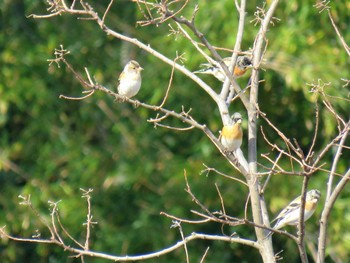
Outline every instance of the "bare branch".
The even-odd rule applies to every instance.
[[[57,213],[56,219],[60,227],[65,235],[69,238],[76,244],[83,249],[84,249],[84,246],[73,237],[70,234],[66,229],[62,223],[59,215]]]
[[[301,203],[299,216],[298,229],[298,238],[297,243],[301,260],[303,263],[307,263],[308,261],[307,255],[306,253],[304,237],[305,235],[305,219],[304,221],[305,213],[305,205],[307,190],[309,180],[309,176],[304,176],[303,185],[302,184]]]
[[[343,130],[329,143],[323,148],[316,158],[313,163],[313,166],[316,166],[327,152],[328,152],[330,148],[334,146],[343,136],[349,132],[350,128],[350,120],[345,126]]]
[[[274,162],[273,163],[273,167],[272,165],[271,171],[275,169],[274,168],[277,166],[280,170],[284,170],[276,164],[278,163],[278,162],[282,156],[282,155],[281,151],[278,156]],[[261,193],[263,194],[267,186],[272,174],[270,173],[268,176],[268,177],[264,183],[263,187],[261,189]]]
[[[192,191],[187,179],[187,174],[185,169],[184,174],[186,184],[186,188],[185,191],[191,196],[192,200],[193,201],[204,211],[211,217],[214,218],[216,217],[198,200],[192,192]]]
[[[319,1],[318,3],[314,5],[316,8],[320,9],[320,13],[326,10],[327,13],[333,27],[340,41],[348,55],[349,57],[350,55],[350,49],[346,42],[345,43],[344,37],[343,37],[333,19],[332,14],[330,9],[331,9],[329,5],[330,1]]]
[[[102,24],[106,23],[105,22],[105,19],[114,1],[115,0],[111,0],[108,6],[107,5],[107,9],[106,9],[104,14],[102,18]]]
[[[293,160],[297,162],[302,168],[303,164],[299,159],[292,155],[291,151],[290,153],[290,148],[288,147],[289,139],[287,139],[287,141],[286,145],[288,148],[289,152],[287,152],[280,148],[275,144],[272,144],[267,138],[264,131],[263,130],[261,126],[261,130],[263,135],[264,140],[271,146],[273,150],[275,149],[279,151],[281,153],[289,157],[291,165],[293,173],[294,171]],[[282,132],[279,133],[283,134]],[[277,129],[276,126],[275,128]],[[286,138],[285,136],[284,138]]]
[[[95,90],[93,89],[88,91],[84,91],[81,93],[88,93],[87,95],[80,97],[74,97],[62,95],[63,94],[59,95],[60,100],[61,99],[74,100],[83,100],[89,97],[94,94]]]
[[[229,83],[231,83],[235,88],[242,102],[247,109],[248,109],[249,105],[246,95],[239,91],[241,91],[241,90],[231,74],[232,70],[230,71],[229,69],[223,61],[221,57],[213,47],[207,40],[203,34],[197,29],[194,23],[194,19],[190,20],[188,20],[183,17],[178,18],[180,17],[173,16],[172,19],[179,24],[183,24],[187,26],[200,40],[204,45],[210,52],[214,58],[220,65],[229,79]],[[171,11],[167,10],[167,16],[169,16],[173,13]],[[224,123],[229,116],[225,117],[223,115]],[[220,111],[220,113],[225,113],[225,111]],[[224,100],[223,96],[219,96]],[[241,1],[245,3],[245,0]],[[233,70],[233,66],[232,64],[232,68]],[[220,109],[220,105],[218,105]],[[195,42],[190,41],[193,43]]]
[[[179,221],[173,221],[173,226],[172,224],[171,228],[178,228],[184,245],[183,244],[184,248],[186,257],[186,262],[189,263],[189,257],[187,247],[187,243],[186,245],[185,239],[181,225],[181,222]]]
[[[206,223],[212,221],[212,220],[208,218],[209,219],[199,220],[191,220],[179,218],[172,215],[168,214],[164,212],[161,212],[160,215],[163,215],[174,220],[179,221],[184,223],[193,224],[201,224]]]
[[[228,105],[231,103],[231,100],[228,98],[230,86],[232,85],[232,87],[239,97],[242,91],[236,82],[232,83],[231,79],[232,73],[236,64],[238,56],[238,53],[234,52],[232,55],[230,64],[228,67],[230,74],[225,76],[227,77],[226,78],[221,91],[220,96],[225,100]],[[241,0],[241,5],[237,9],[239,12],[239,18],[238,29],[236,37],[236,40],[234,48],[235,51],[240,51],[244,32],[244,28],[246,12],[246,0]],[[241,98],[242,98],[247,95],[243,94],[242,93]]]
[[[350,169],[348,169],[348,170],[343,177],[343,178],[338,184],[334,190],[330,197],[326,202],[321,216],[320,223],[320,227],[318,243],[318,247],[317,262],[319,263],[324,262],[325,257],[326,245],[327,231],[328,219],[335,202],[343,189],[347,183],[350,179]]]
[[[194,81],[208,93],[210,97],[212,97],[214,101],[218,104],[219,108],[226,108],[225,102],[221,100],[221,98],[204,82],[198,77],[190,71],[183,66],[177,63],[158,52],[149,45],[147,45],[139,41],[138,39],[126,36],[111,29],[104,24],[104,22],[92,8],[88,5],[84,5],[84,9],[82,10],[73,9],[65,8],[61,12],[69,13],[75,15],[83,15],[89,17],[97,23],[106,34],[130,43],[144,50],[174,68],[178,70],[190,78]],[[47,18],[44,16],[38,16],[32,15],[33,18]]]
[[[61,201],[56,202],[48,201],[49,205],[52,207],[51,216],[51,225],[52,223],[53,230],[55,234],[55,238],[57,238],[60,243],[64,245],[64,241],[63,240],[58,232],[56,225],[55,221],[56,222],[55,218],[58,217],[58,203]]]
[[[262,60],[264,49],[265,51],[264,45],[267,46],[266,33],[273,18],[273,15],[278,5],[279,0],[272,0],[270,5],[262,22],[258,33],[254,42],[253,53],[253,58],[252,62],[253,66],[251,81],[250,96],[249,100],[248,115],[249,122],[248,129],[248,155],[249,169],[250,173],[248,179],[250,194],[251,207],[253,216],[254,223],[261,225],[265,225],[269,226],[269,217],[264,197],[261,192],[260,178],[256,177],[257,169],[257,125],[258,103],[259,71],[259,67]],[[261,254],[264,262],[275,262],[275,261],[271,238],[266,238],[266,230],[256,227],[254,229],[259,243],[263,246],[264,252]]]
[[[340,142],[332,165],[332,169],[328,179],[327,188],[327,194],[323,211],[321,216],[320,223],[320,227],[318,243],[318,247],[317,262],[324,262],[326,246],[326,242],[328,221],[329,216],[332,209],[338,197],[345,186],[348,182],[350,178],[350,169],[349,169],[335,187],[332,192],[333,184],[333,173],[337,167],[338,161],[341,155],[343,147],[350,131],[349,126],[350,128],[350,120],[349,120],[340,140]]]
[[[267,122],[269,126],[273,128],[280,137],[281,137],[288,147],[289,148],[291,148],[295,154],[296,153],[299,157],[303,157],[300,154],[300,152],[298,150],[290,141],[284,134],[284,133],[279,130],[266,116],[266,114],[262,112],[258,109],[258,112],[261,117]]]
[[[138,261],[149,259],[156,258],[169,253],[183,246],[184,244],[197,239],[217,241],[222,241],[230,243],[236,243],[244,245],[250,246],[259,250],[262,248],[257,242],[237,237],[230,237],[214,235],[193,233],[182,241],[177,242],[176,244],[156,252],[138,256],[114,256],[103,253],[91,251],[86,251],[81,249],[77,249],[69,246],[65,246],[64,244],[60,243],[56,240],[37,239],[17,238],[9,235],[5,232],[4,227],[0,229],[0,234],[11,240],[22,242],[41,243],[51,244],[55,244],[61,247],[70,252],[75,253],[81,256],[82,255],[110,260],[113,261],[123,261],[127,262]]]
[[[176,24],[180,30],[181,32],[192,44],[205,58],[208,62],[215,65],[217,62],[205,53],[200,46],[200,44],[195,41],[182,26],[180,23],[176,22]]]
[[[229,175],[223,173],[214,168],[209,167],[204,164],[202,165],[204,165],[206,169],[203,170],[199,173],[203,174],[201,173],[206,173],[207,175],[212,171],[224,177],[238,182],[246,186],[247,187],[248,187],[247,183],[244,182],[244,181]]]
[[[200,261],[200,263],[204,263],[205,258],[210,248],[211,247],[207,247],[207,248]]]
[[[314,126],[315,128],[315,130],[311,146],[310,145],[309,151],[305,159],[308,162],[313,155],[314,154],[313,149],[316,143],[317,135],[318,137],[319,121],[319,107],[317,101],[315,104],[316,107],[315,112],[315,122],[316,122]]]
[[[166,93],[161,104],[160,103],[159,107],[163,107],[169,94],[169,93],[171,86],[173,78],[175,68],[175,64],[178,59],[183,59],[182,56],[178,56],[178,54],[174,60],[174,65],[173,65],[170,77],[168,86],[166,92]]]
[[[89,246],[90,238],[91,227],[93,224],[97,224],[97,222],[93,222],[92,219],[93,217],[91,211],[91,196],[90,194],[92,193],[93,189],[83,190],[85,189],[80,189],[83,193],[82,198],[86,198],[87,202],[87,207],[88,209],[87,214],[87,218],[86,223],[82,224],[85,225],[86,225],[86,236],[85,241],[84,250],[88,251],[89,250]]]
[[[218,185],[215,183],[215,186],[220,199],[221,206],[223,215],[225,216],[226,215],[225,204],[224,206],[224,201],[220,192]]]
[[[183,4],[177,11],[173,12],[169,12],[168,8],[171,4],[172,3],[168,4],[167,1],[161,1],[163,2],[159,4],[157,3],[151,3],[146,1],[140,0],[133,0],[131,1],[137,2],[139,9],[146,19],[147,20],[141,21],[139,21],[136,23],[142,26],[147,26],[153,24],[157,26],[162,23],[163,23],[177,15],[181,13],[183,9],[187,6],[189,0],[185,0]],[[156,18],[153,18],[153,16],[149,7],[148,8],[149,4],[152,8],[157,10],[157,14],[160,14],[160,16]],[[149,17],[145,14],[140,5],[140,4],[144,4],[148,13]],[[195,10],[194,14],[197,11]],[[173,1],[176,2],[178,1]]]
[[[50,232],[51,236],[51,239],[55,239],[55,233],[54,229],[53,229],[45,218],[41,215],[40,214],[33,206],[31,202],[31,197],[30,195],[26,196],[19,195],[18,197],[22,199],[23,201],[18,204],[23,205],[24,205],[29,207],[30,209],[34,214],[43,224]]]

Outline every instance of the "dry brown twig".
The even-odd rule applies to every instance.
[[[218,212],[211,212],[205,205],[200,202],[192,191],[189,183],[187,177],[186,171],[185,170],[184,175],[186,186],[185,190],[190,196],[192,201],[196,203],[205,213],[206,214],[193,210],[191,210],[192,213],[201,217],[205,219],[201,220],[192,220],[179,218],[175,216],[167,214],[168,213],[162,212],[161,214],[172,219],[173,220],[185,223],[192,224],[196,224],[210,222],[214,222],[227,225],[234,226],[241,224],[243,224],[243,220],[229,216],[226,214],[224,206],[223,199],[219,190],[217,186],[216,187],[221,203],[222,211]]]
[[[297,153],[297,156],[293,156],[291,152],[287,152],[275,144],[271,143],[267,137],[264,131],[261,126],[261,131],[264,139],[272,148],[272,150],[276,150],[287,157],[291,160],[292,169],[291,171],[287,171],[281,168],[280,166],[278,170],[261,165],[273,173],[289,175],[304,176],[310,176],[316,172],[321,171],[327,173],[331,170],[321,168],[326,165],[325,163],[319,164],[323,157],[334,144],[340,139],[342,135],[346,130],[346,128],[339,131],[339,133],[323,150],[322,148],[320,152],[314,159],[314,148],[318,130],[316,124],[316,128],[313,137],[313,141],[309,149],[306,158],[303,154],[299,145],[297,141],[294,141],[294,153]],[[273,160],[265,154],[261,155],[273,165],[277,164],[276,160]],[[302,172],[295,171],[292,161],[297,162],[302,170]],[[289,139],[280,131],[278,131],[277,134],[283,134],[283,140],[289,142]],[[264,117],[273,128],[277,130],[277,127],[270,122],[264,114]],[[334,111],[335,118],[342,120],[340,116]],[[315,121],[318,122],[318,114],[316,109]],[[342,176],[338,173],[334,173],[335,176]],[[343,121],[340,122],[343,123]]]
[[[203,164],[205,168],[205,169],[200,172],[200,174],[206,173],[206,176],[208,176],[210,172],[215,172],[215,173],[220,175],[231,180],[233,180],[239,182],[239,183],[244,185],[244,186],[248,187],[247,183],[242,180],[237,178],[223,173],[214,168],[210,167],[206,166],[208,165]]]
[[[298,225],[297,226],[298,230],[297,235],[298,235],[297,240],[297,244],[299,251],[300,256],[303,263],[307,263],[308,261],[305,245],[304,237],[305,235],[305,227],[304,214],[306,197],[308,185],[310,177],[305,175],[303,179],[303,182],[301,194],[301,201],[299,217]]]
[[[215,185],[218,195],[219,196],[222,210],[223,217],[226,219],[226,211],[223,198],[221,194],[220,190],[217,184],[215,182]]]
[[[170,228],[178,228],[183,242],[184,242],[184,249],[186,257],[186,262],[189,263],[189,257],[188,252],[187,245],[185,241],[185,238],[181,224],[181,221],[173,221],[173,223]]]
[[[211,247],[207,247],[207,248],[200,261],[200,263],[204,263],[205,262],[205,258],[208,253],[208,252],[210,248]]]
[[[345,120],[341,118],[341,117],[336,111],[333,107],[331,102],[328,99],[329,95],[326,94],[325,90],[326,88],[331,86],[331,84],[330,82],[326,83],[321,80],[323,79],[318,79],[317,82],[309,83],[306,84],[309,86],[311,86],[311,88],[310,92],[314,93],[317,97],[317,99],[320,95],[323,99],[322,102],[333,115],[338,123],[338,128],[339,132],[341,130],[341,126],[344,126],[346,122]]]
[[[174,58],[174,64],[172,68],[171,74],[169,79],[169,83],[164,97],[163,100],[159,106],[160,108],[163,107],[169,94],[173,78],[174,74],[175,66],[176,61],[178,60],[182,61],[186,58],[184,58],[184,54],[180,55],[180,57],[177,53],[175,60]]]
[[[102,20],[102,24],[106,23],[105,22],[105,20],[109,11],[110,11],[110,9],[113,4],[114,0],[111,0],[106,9],[103,15]]]
[[[348,56],[350,56],[350,48],[347,44],[344,38],[336,25],[331,12],[330,1],[322,0],[324,1],[320,1],[314,5],[316,8],[320,10],[319,13],[326,11],[328,15],[330,21],[336,34],[338,37],[345,51],[347,52]]]
[[[137,24],[141,26],[146,26],[154,24],[154,25],[158,26],[179,14],[180,14],[187,5],[189,1],[190,0],[185,0],[183,4],[178,8],[178,10],[169,15],[168,11],[170,6],[179,1],[171,1],[167,0],[163,1],[160,3],[156,3],[140,0],[132,0],[133,2],[137,2],[140,12],[144,15],[145,19],[146,20],[138,21]],[[154,18],[154,17],[151,10],[149,6],[153,9],[155,9],[155,13],[160,16]],[[146,15],[141,6],[142,3],[144,5],[149,16]]]
[[[87,209],[88,207],[87,215],[87,219],[85,223],[83,225],[87,226],[86,227],[86,235],[84,248],[87,252],[89,250],[89,246],[91,227],[96,224],[98,223],[93,221],[92,222],[93,215],[92,217],[91,204],[91,194],[93,191],[93,189],[91,189],[85,190],[81,188],[80,190],[83,192],[82,198],[85,198],[87,202]]]

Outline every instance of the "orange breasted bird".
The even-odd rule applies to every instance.
[[[242,117],[240,113],[237,112],[232,115],[231,120],[232,118],[232,123],[229,125],[225,125],[222,130],[221,133],[221,141],[222,145],[226,148],[226,150],[231,152],[235,151],[240,147],[242,143],[243,133],[241,126],[242,121]]]
[[[273,228],[277,230],[287,225],[297,225],[299,221],[301,204],[301,195],[292,201],[288,206],[284,208],[272,222],[277,220],[277,221]],[[319,200],[321,196],[320,190],[314,189],[307,192],[305,202],[304,218],[304,222],[312,216],[316,209]]]
[[[200,65],[205,68],[202,69],[194,72],[194,73],[205,74],[210,74],[212,75],[220,81],[224,83],[226,75],[222,68],[212,64],[208,63],[204,63]],[[247,56],[239,56],[238,55],[236,64],[233,73],[233,77],[236,79],[244,75],[247,71],[252,65],[251,59]],[[227,57],[222,60],[227,65],[225,66],[229,66],[231,61],[231,57]]]

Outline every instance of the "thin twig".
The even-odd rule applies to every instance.
[[[271,174],[269,174],[267,179],[265,181],[261,189],[261,194],[263,194],[264,193],[269,181],[271,177]],[[274,162],[273,161],[273,165],[271,169],[272,170],[274,170],[275,166],[279,167],[280,168],[277,164],[281,157],[282,157],[282,153],[280,152],[278,156]]]
[[[204,165],[206,169],[205,169],[200,172],[201,174],[203,173],[207,173],[207,175],[212,171],[224,177],[238,182],[246,186],[247,188],[248,186],[248,184],[242,180],[237,178],[223,173],[214,168],[208,167],[207,165],[203,164]]]
[[[173,221],[173,223],[171,227],[172,228],[178,228],[181,236],[182,240],[184,243],[183,247],[184,247],[186,258],[186,262],[189,263],[189,257],[188,252],[187,245],[185,241],[185,237],[182,229],[181,222],[179,221]]]
[[[54,229],[53,229],[45,218],[34,208],[32,203],[31,202],[31,197],[30,195],[26,196],[19,195],[18,197],[22,199],[23,201],[18,204],[23,205],[24,205],[29,207],[30,209],[34,214],[45,226],[50,232],[51,236],[51,239],[55,239],[55,233]]]
[[[207,247],[207,248],[200,261],[200,263],[204,263],[204,260],[210,248],[211,247]]]
[[[114,0],[111,0],[107,8],[104,13],[103,17],[102,18],[102,24],[106,23],[105,22],[105,19],[107,15],[107,14],[109,11],[112,5]]]
[[[59,201],[57,202],[53,202],[49,201],[49,205],[52,207],[51,216],[51,222],[55,236],[58,240],[58,241],[64,245],[64,241],[63,240],[58,232],[55,222],[55,218],[58,216],[58,205]]]
[[[85,241],[84,250],[88,251],[89,249],[90,236],[91,231],[91,227],[93,224],[97,224],[97,223],[92,221],[91,204],[91,196],[90,194],[92,193],[93,189],[91,189],[85,190],[81,188],[80,190],[83,192],[82,198],[86,198],[87,203],[87,207],[88,211],[87,212],[87,218],[86,223],[82,224],[86,226],[86,234]]]
[[[190,220],[177,217],[174,216],[164,212],[160,212],[160,215],[163,215],[171,219],[185,223],[192,224],[201,224],[206,223],[211,221],[211,219],[197,220]]]
[[[207,207],[206,207],[197,199],[193,193],[192,194],[191,188],[187,179],[187,174],[185,169],[184,174],[184,176],[186,184],[186,186],[185,191],[191,196],[192,200],[193,201],[204,211],[211,217],[215,218],[215,216],[209,211]]]
[[[305,233],[305,219],[304,221],[305,213],[305,205],[307,190],[309,180],[309,176],[304,176],[303,185],[302,184],[301,202],[298,225],[298,239],[297,243],[301,260],[304,263],[308,263],[308,260],[305,248],[305,243],[304,239]]]
[[[289,157],[291,163],[292,169],[294,172],[293,160],[298,163],[302,167],[303,165],[301,161],[297,158],[290,153],[292,152],[287,152],[280,148],[275,144],[273,144],[268,140],[262,127],[261,128],[261,129],[263,136],[264,139],[272,148],[277,150],[281,153]],[[289,147],[288,150],[290,150]],[[288,146],[287,143],[286,145]]]
[[[215,183],[215,186],[220,199],[221,206],[223,215],[225,216],[226,215],[225,204],[224,206],[224,201],[220,192],[218,185]]]
[[[308,163],[309,159],[313,156],[313,149],[316,143],[317,135],[318,137],[319,121],[319,107],[317,102],[316,100],[315,107],[316,105],[315,114],[315,120],[316,122],[314,126],[315,128],[314,134],[311,146],[310,147],[307,155],[305,159]]]
[[[56,219],[60,227],[64,233],[66,235],[76,244],[80,247],[84,249],[84,246],[80,243],[72,236],[70,234],[66,229],[62,223],[59,215],[57,213]]]
[[[328,15],[333,27],[334,28],[337,35],[341,42],[341,43],[343,46],[349,57],[350,55],[350,49],[346,42],[345,41],[336,24],[335,23],[331,13],[330,9],[327,9],[327,11]]]
[[[169,80],[169,83],[164,97],[162,102],[159,106],[160,108],[163,107],[166,101],[166,100],[168,97],[172,82],[174,74],[176,60],[180,58],[177,56],[174,60],[174,64],[172,68],[171,73]]]

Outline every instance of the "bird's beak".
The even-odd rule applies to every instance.
[[[144,70],[141,66],[139,69],[140,71]]]

